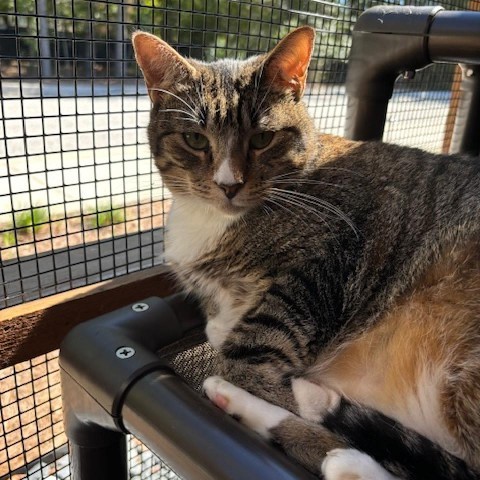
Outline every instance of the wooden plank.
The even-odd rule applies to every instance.
[[[54,350],[58,348],[62,339],[77,324],[150,296],[167,296],[175,292],[174,280],[164,265],[73,290],[5,309],[0,311],[0,368],[4,368]]]
[[[458,111],[459,102],[460,98],[460,88],[462,77],[461,68],[457,65],[455,70],[453,79],[452,83],[451,98],[445,126],[445,131],[442,149],[442,153],[447,154],[449,153],[456,119]]]

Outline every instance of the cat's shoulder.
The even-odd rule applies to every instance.
[[[320,164],[337,159],[348,158],[354,161],[358,161],[375,166],[383,165],[388,167],[388,165],[395,165],[401,168],[408,166],[422,165],[434,167],[439,164],[448,162],[453,168],[473,167],[478,171],[478,160],[471,156],[456,154],[435,153],[414,147],[389,143],[377,140],[363,141],[355,141],[331,134],[319,133],[318,136],[319,150],[320,154],[318,160]]]
[[[440,156],[420,149],[375,140],[365,141],[355,141],[343,137],[330,134],[318,133],[318,139],[320,150],[320,159],[327,160],[342,157],[359,157],[366,158],[370,157],[377,160],[385,160],[382,158],[400,157],[404,156],[408,158],[417,157],[436,157]]]
[[[328,158],[340,156],[346,154],[353,149],[357,148],[365,142],[355,141],[331,134],[319,133],[318,136],[318,140],[320,147],[320,151],[321,157]]]

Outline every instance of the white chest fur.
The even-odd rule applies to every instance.
[[[187,199],[182,198],[174,201],[168,218],[165,249],[166,260],[182,266],[194,261],[201,255],[209,250],[213,250],[229,225],[234,221],[233,217],[228,217],[222,214],[217,210],[200,201]]]
[[[220,281],[208,277],[195,269],[195,261],[201,258],[203,254],[214,251],[219,247],[222,236],[235,219],[224,215],[210,207],[199,202],[182,199],[174,202],[168,220],[165,252],[166,260],[171,263],[175,270],[182,275],[186,287],[190,288],[188,284],[195,285],[194,290],[196,295],[213,300],[216,305],[215,314],[208,317],[206,331],[208,339],[214,348],[220,348],[231,330],[250,306],[253,299],[246,295],[240,303],[229,290],[220,285]],[[247,282],[246,278],[228,279],[233,282]]]

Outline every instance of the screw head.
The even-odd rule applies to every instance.
[[[131,358],[135,353],[135,349],[131,347],[125,346],[118,348],[115,353],[118,358],[123,359]]]
[[[131,307],[133,311],[138,312],[143,312],[149,309],[149,305],[145,303],[136,303]]]
[[[466,77],[473,77],[475,72],[474,71],[472,68],[467,68],[465,72]]]

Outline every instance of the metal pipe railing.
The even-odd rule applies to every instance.
[[[127,461],[124,429],[121,416],[122,405],[125,394],[137,381],[150,372],[163,371],[169,367],[154,353],[160,348],[174,342],[203,324],[203,317],[195,303],[191,301],[187,302],[183,294],[171,296],[167,299],[152,298],[115,311],[79,325],[70,332],[61,344],[59,360],[61,375],[65,431],[69,440],[72,464],[71,469],[73,480],[127,480]]]
[[[478,69],[471,66],[480,64],[480,12],[465,11],[457,12],[444,11],[442,7],[398,7],[378,6],[366,10],[359,18],[353,30],[353,37],[346,82],[346,89],[348,97],[345,137],[356,140],[378,140],[382,138],[389,99],[391,98],[395,81],[401,74],[411,78],[415,71],[434,63],[468,63],[473,74],[469,77],[464,76],[465,85],[462,84],[462,91],[466,92],[462,112],[455,127],[451,152],[478,154],[478,111],[478,104],[471,103],[479,96]]]
[[[274,448],[257,435],[214,407],[205,399],[201,398],[176,375],[168,371],[150,373],[137,382],[126,395],[122,410],[122,421],[127,431],[131,432],[168,464],[183,478],[199,480],[242,480],[251,479],[274,480],[312,480],[316,478],[301,467],[288,459],[285,454]]]
[[[246,429],[201,397],[180,379],[155,352],[189,335],[203,325],[204,320],[195,302],[186,299],[184,295],[176,295],[165,299],[151,298],[77,326],[63,341],[60,352],[65,429],[70,444],[72,480],[127,480],[125,433],[132,433],[184,478],[198,480],[241,480],[257,478],[264,480],[313,480],[314,477],[254,433]]]

